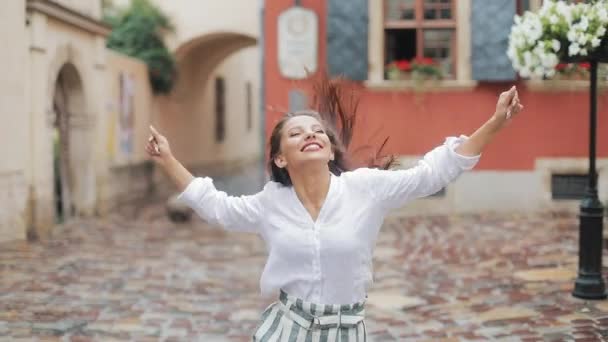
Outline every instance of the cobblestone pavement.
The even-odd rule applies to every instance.
[[[173,224],[166,219],[163,207],[146,207],[134,221],[115,215],[102,219],[72,221],[59,229],[51,241],[40,243],[13,242],[0,244],[0,341],[248,341],[263,309],[272,300],[259,297],[258,281],[265,258],[264,243],[253,234],[228,233],[197,220],[184,224]],[[368,299],[367,324],[370,341],[601,341],[608,333],[608,301],[582,301],[570,295],[576,273],[578,228],[575,215],[538,215],[528,216],[489,215],[420,217],[411,218],[395,217],[387,219],[378,241],[375,256],[375,283]]]

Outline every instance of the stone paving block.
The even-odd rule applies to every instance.
[[[423,298],[417,297],[412,297],[404,296],[400,294],[396,293],[388,293],[372,291],[373,292],[368,293],[368,298],[366,304],[387,310],[403,310],[418,306],[423,305],[427,302]]]
[[[497,307],[481,313],[476,317],[476,320],[481,323],[486,323],[492,321],[499,321],[515,319],[537,316],[538,312],[522,307]]]
[[[543,268],[527,270],[519,271],[514,274],[515,277],[529,282],[536,281],[551,281],[555,282],[564,281],[574,280],[576,277],[576,270],[568,268],[560,267],[555,268]]]
[[[40,333],[45,331],[49,331],[57,335],[63,335],[70,331],[78,329],[87,325],[87,320],[71,319],[65,319],[60,321],[52,322],[36,322],[32,324],[31,328],[34,333]]]

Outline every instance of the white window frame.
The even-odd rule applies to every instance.
[[[368,55],[368,80],[366,83],[367,88],[380,90],[396,88],[397,89],[415,87],[413,81],[407,80],[384,80],[384,51],[385,47],[384,42],[384,0],[369,0]],[[456,36],[456,54],[458,57],[456,61],[456,79],[444,80],[439,81],[432,89],[438,89],[448,88],[468,90],[476,86],[477,82],[471,79],[471,26],[470,22],[471,14],[471,0],[457,0],[456,13],[456,20],[457,24],[455,32]]]

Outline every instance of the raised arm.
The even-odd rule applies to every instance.
[[[152,126],[150,126],[151,135],[146,146],[146,150],[151,158],[159,165],[162,167],[164,171],[174,183],[180,192],[183,192],[194,178],[194,176],[172,155],[167,138],[162,135]]]
[[[216,189],[211,178],[205,177],[196,178],[173,156],[167,139],[150,125],[151,134],[146,149],[151,158],[161,167],[177,187],[180,193],[178,200],[182,201],[192,208],[199,216],[211,223],[220,225],[229,230],[255,232],[259,230],[259,220],[261,216],[263,192],[249,196],[234,197]]]
[[[459,137],[448,137],[443,144],[426,153],[423,158],[413,167],[407,169],[391,170],[368,169],[364,168],[356,170],[347,176],[356,184],[362,185],[379,206],[388,209],[398,208],[404,205],[410,200],[431,195],[440,190],[454,180],[462,173],[473,168],[479,160],[479,156],[462,156],[455,150],[470,138],[463,136]]]
[[[379,204],[386,208],[395,208],[403,205],[409,200],[430,195],[438,191],[454,180],[462,173],[473,168],[478,161],[482,150],[507,123],[524,108],[519,102],[517,90],[513,87],[501,94],[497,103],[496,110],[492,117],[469,137],[464,136],[447,138],[444,144],[427,153],[421,161],[414,167],[404,170],[387,170],[361,169],[354,172],[350,176],[356,183],[364,185],[369,191],[371,196],[377,200]]]
[[[495,136],[511,119],[523,109],[523,105],[519,102],[518,94],[515,86],[512,86],[510,89],[500,94],[496,107],[495,112],[490,119],[479,128],[464,142],[457,147],[456,152],[465,156],[472,156],[479,155],[487,144],[492,141]]]

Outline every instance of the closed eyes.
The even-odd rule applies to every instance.
[[[303,132],[297,131],[293,131],[295,132],[291,132],[287,135],[290,137],[294,137],[299,135]],[[318,129],[313,132],[320,134],[325,134],[325,131],[321,129]]]

